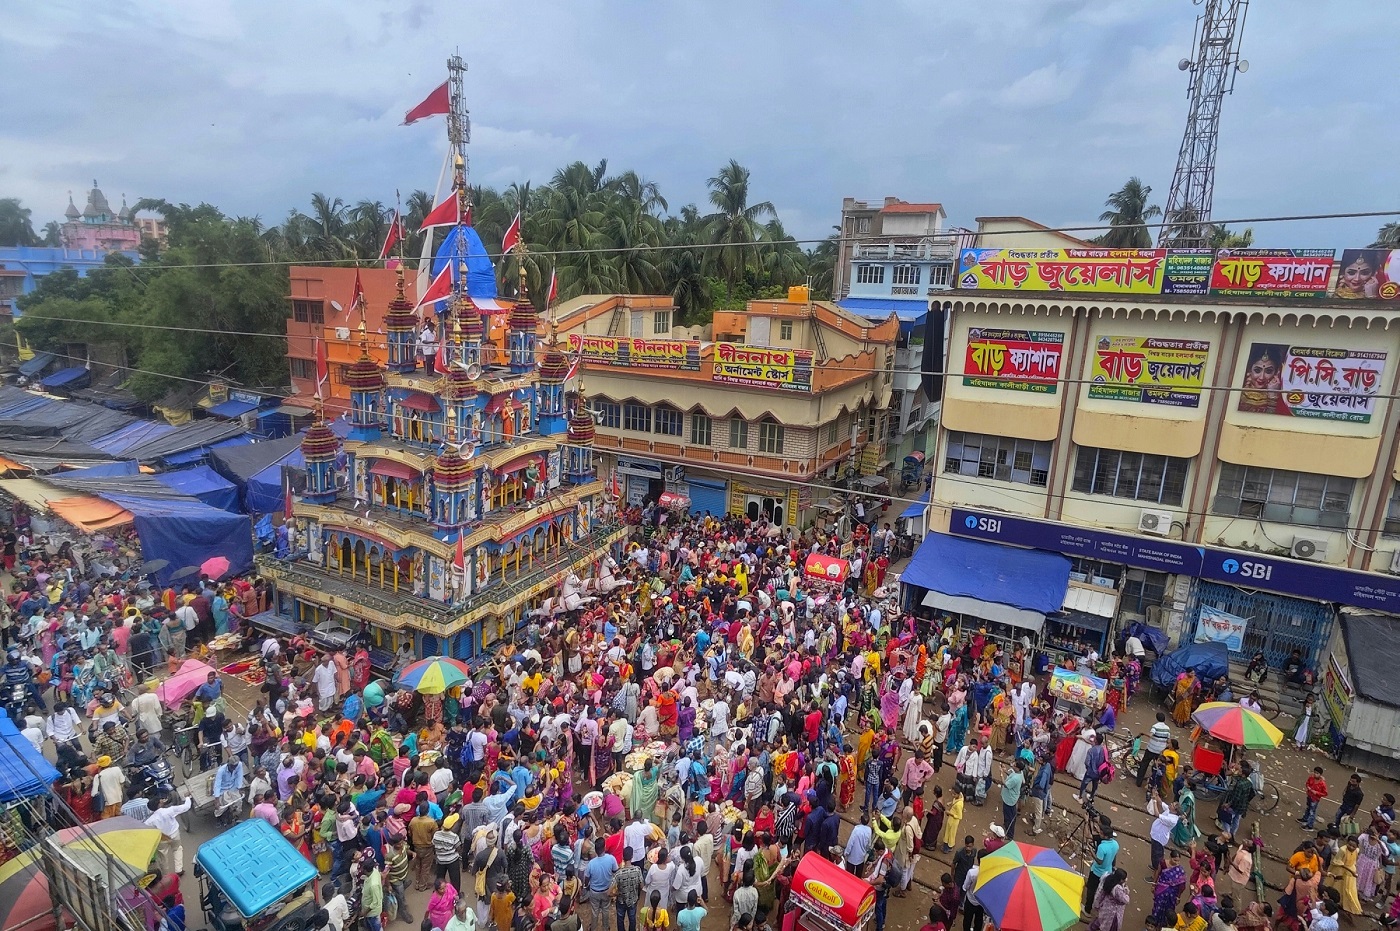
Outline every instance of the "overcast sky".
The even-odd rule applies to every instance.
[[[402,113],[445,77],[445,59],[456,47],[469,62],[467,89],[473,119],[472,180],[497,187],[528,179],[541,183],[567,161],[606,159],[658,183],[674,209],[705,198],[704,180],[732,156],[752,170],[752,198],[773,201],[792,235],[822,237],[837,220],[842,196],[940,201],[955,225],[980,215],[1021,214],[1052,225],[1096,219],[1106,195],[1136,174],[1165,201],[1185,119],[1187,78],[1175,65],[1189,54],[1196,7],[1188,0],[766,0],[490,2],[479,0],[107,0],[12,0],[0,4],[0,84],[7,88],[0,130],[0,196],[21,196],[41,227],[96,178],[113,202],[153,195],[278,221],[317,190],[347,199],[383,199],[437,182],[445,142],[441,118],[401,128]],[[1400,122],[1382,97],[1393,76],[1395,33],[1372,0],[1262,0],[1252,4],[1242,46],[1250,67],[1224,105],[1214,215],[1216,219],[1400,208]],[[1382,219],[1255,224],[1258,245],[1364,246]]]

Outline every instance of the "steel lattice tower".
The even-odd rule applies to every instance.
[[[464,89],[464,75],[468,67],[460,56],[455,54],[448,59],[450,110],[447,116],[447,129],[450,144],[455,155],[461,158],[465,164],[467,145],[470,141],[470,122],[469,111],[466,107]]]
[[[1196,21],[1193,59],[1183,59],[1178,67],[1192,74],[1188,94],[1190,102],[1188,117],[1164,214],[1165,224],[1159,232],[1158,245],[1191,248],[1206,245],[1213,198],[1218,134],[1223,97],[1233,92],[1236,74],[1247,70],[1248,63],[1239,58],[1240,43],[1249,0],[1204,0],[1204,10]]]

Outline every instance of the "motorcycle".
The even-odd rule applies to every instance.
[[[3,682],[3,688],[0,692],[0,703],[17,727],[22,727],[25,707],[33,700],[28,685],[22,682]]]
[[[133,777],[131,781],[131,797],[147,797],[153,794],[163,797],[175,797],[174,770],[164,753],[149,762],[135,765]]]

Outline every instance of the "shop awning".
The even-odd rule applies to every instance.
[[[379,459],[374,462],[370,469],[371,474],[403,480],[412,480],[418,478],[419,472],[407,465],[393,460],[385,459]]]
[[[54,388],[77,383],[81,379],[89,375],[89,370],[83,366],[75,366],[60,370],[42,379],[41,384],[44,388]]]
[[[1400,661],[1400,637],[1395,636],[1400,629],[1400,624],[1393,616],[1344,611],[1339,616],[1348,669],[1357,695],[1369,702],[1400,709],[1400,691],[1385,683],[1390,682]],[[1346,682],[1338,682],[1337,687],[1344,692]]]
[[[942,533],[930,533],[925,537],[902,576],[901,582],[929,590],[922,605],[1039,631],[1047,615],[1061,609],[1069,581],[1070,560],[1062,555],[953,537]]]
[[[1101,618],[1112,618],[1117,614],[1118,595],[1116,591],[1087,586],[1071,581],[1064,597],[1063,608],[1067,611],[1095,615]]]
[[[413,393],[399,399],[398,403],[406,408],[423,412],[438,412],[441,408],[439,402],[431,396],[420,393]]]
[[[52,502],[80,496],[79,493],[59,488],[37,479],[20,478],[0,480],[0,489],[16,498],[35,510],[46,510]]]
[[[917,501],[910,504],[899,516],[900,520],[915,517],[919,517],[923,515],[928,506],[930,498],[929,493],[925,492]]]
[[[134,519],[133,515],[120,505],[95,496],[80,495],[66,499],[50,501],[49,508],[52,512],[69,523],[86,531],[91,532],[132,523]]]
[[[857,484],[863,488],[874,489],[886,484],[888,480],[884,477],[879,475],[869,475],[861,477],[857,480]]]
[[[1075,610],[1065,610],[1051,617],[1051,620],[1064,624],[1102,634],[1108,630],[1111,619],[1087,612]]]
[[[257,409],[259,405],[255,402],[238,399],[231,399],[210,407],[207,412],[209,415],[232,419],[240,417],[244,414]]]

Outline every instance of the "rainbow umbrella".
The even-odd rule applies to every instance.
[[[1231,745],[1249,748],[1277,748],[1283,740],[1283,733],[1263,716],[1232,702],[1208,702],[1200,705],[1191,717],[1210,735]]]
[[[1065,931],[1080,921],[1080,904],[1083,894],[1084,878],[1072,869],[1055,850],[1012,841],[982,858],[974,891],[994,926],[1001,931]]]
[[[469,668],[462,661],[440,656],[436,656],[413,663],[404,669],[395,680],[395,685],[425,694],[439,694],[465,683],[469,677]]]

